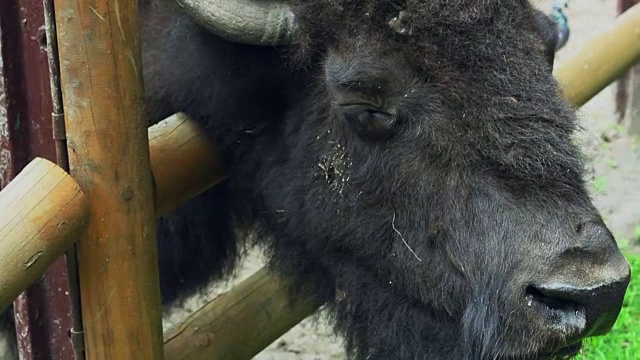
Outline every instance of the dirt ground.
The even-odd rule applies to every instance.
[[[634,230],[640,222],[640,151],[636,146],[637,142],[617,126],[614,98],[615,84],[607,88],[580,109],[579,115],[585,130],[581,133],[584,147],[591,160],[592,175],[592,191],[596,205],[604,213],[605,220],[622,246],[634,245]],[[284,335],[255,357],[256,360],[337,360],[345,358],[340,338],[333,335],[332,331],[320,314],[305,320]],[[592,37],[610,26],[616,18],[616,0],[572,0],[567,12],[572,33],[568,44],[557,54],[557,64],[570,57]],[[209,298],[247,277],[263,264],[259,251],[252,251],[234,277],[227,283],[213,286],[206,297],[194,297],[184,309],[171,315],[167,323],[172,323],[200,307]],[[544,11],[550,10],[552,0],[533,0],[534,4]],[[611,141],[603,141],[603,134],[615,139]]]

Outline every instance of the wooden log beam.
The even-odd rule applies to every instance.
[[[85,230],[89,217],[87,198],[72,177],[54,163],[41,158],[35,158],[0,193],[0,253],[2,257],[0,263],[0,312],[6,310],[14,299],[44,273],[47,268],[66,251],[69,247]]]
[[[71,173],[89,199],[90,223],[86,234],[77,242],[82,316],[84,328],[84,341],[87,359],[148,360],[163,360],[160,293],[152,181],[142,81],[138,0],[54,0],[60,65],[60,76]]]
[[[156,179],[156,211],[158,216],[166,213],[191,197],[193,197],[227,177],[220,154],[201,132],[200,129],[184,114],[178,113],[150,128],[148,133],[152,171]],[[203,339],[208,338],[198,331],[198,328],[218,331],[228,325],[231,320],[228,316],[211,315],[211,313],[219,314],[219,305],[229,308],[229,311],[240,313],[253,307],[256,313],[260,313],[259,301],[269,304],[268,308],[273,309],[289,300],[284,295],[277,277],[268,273],[264,269],[221,298],[216,299],[195,314],[177,329],[166,334],[166,352],[171,360],[173,356],[182,352],[185,341],[193,336]],[[245,349],[246,353],[255,353],[270,342],[264,339],[274,340],[315,310],[315,307],[310,308],[304,302],[285,311],[281,309],[270,312],[271,310],[261,313],[264,314],[279,315],[271,317],[271,322],[265,322],[265,317],[250,317],[247,323],[256,332],[262,334],[260,340],[255,343],[259,345]],[[213,350],[213,342],[198,342],[198,346],[184,352],[199,358],[200,354],[209,354],[217,350],[221,355],[227,352],[232,355],[244,340],[241,337]],[[579,81],[574,84],[572,78],[562,81],[562,74],[558,76],[566,89],[583,86],[569,93],[569,101],[579,105],[581,101],[571,97],[571,94],[596,94],[600,86],[597,81]],[[246,292],[247,284],[260,290],[257,300],[255,297],[245,298],[245,300],[229,303],[229,299],[238,299],[238,293]],[[50,234],[42,238],[65,250],[69,238],[54,240],[58,235]],[[30,280],[20,275],[9,275],[12,281],[17,281],[17,292],[27,286]],[[6,297],[12,298],[11,292],[3,292],[0,304],[6,304]],[[0,262],[0,269],[11,268],[7,260]],[[47,264],[45,256],[38,261],[38,264]],[[68,220],[76,219],[75,215],[69,214]],[[217,323],[214,328],[206,324]],[[0,279],[10,279],[2,274]],[[3,247],[0,253],[8,253]],[[576,58],[569,61],[575,64]],[[236,310],[236,306],[244,310]],[[280,310],[286,315],[282,317]],[[4,198],[5,190],[0,199]],[[9,242],[2,243],[8,246]]]
[[[158,216],[166,213],[183,202],[217,183],[226,177],[221,156],[195,124],[185,114],[176,114],[149,129],[148,133],[151,165],[156,181],[156,211]],[[227,317],[210,316],[220,306],[227,306],[232,312],[236,306],[245,309],[254,308],[256,298],[250,297],[229,305],[228,300],[217,299],[193,315],[189,321],[176,330],[167,334],[166,350],[170,360],[186,344],[185,339],[190,339],[192,335],[204,338],[194,327],[201,327],[216,330],[205,324],[217,322],[217,329],[224,328],[231,319]],[[573,73],[562,70],[556,74],[562,85],[569,101],[577,106],[582,105],[608,84],[602,85],[602,78],[614,80],[611,74],[611,67],[599,72],[599,77],[576,78]],[[316,309],[305,306],[295,306],[285,311],[285,318],[280,315],[271,318],[272,323],[266,323],[258,316],[247,322],[251,327],[265,338],[274,340],[297,323],[288,319],[303,319]],[[263,271],[248,280],[252,285],[261,290],[259,301],[275,304],[284,303],[288,301],[281,289],[278,278]],[[217,342],[202,343],[187,352],[198,358],[199,354],[210,354],[218,344]],[[599,36],[584,48],[598,49],[595,53],[602,53],[607,44]],[[225,344],[223,348],[234,350],[246,339],[237,339]],[[245,287],[238,287],[225,295],[226,299],[238,299],[236,291],[244,291]],[[580,63],[582,56],[568,60],[562,67]],[[26,285],[28,281],[19,276],[11,279],[19,282],[18,287]],[[619,33],[618,26],[629,27],[628,20],[621,25],[617,24],[609,33]],[[267,342],[261,339],[258,346],[244,350],[252,353]],[[626,49],[633,54],[634,47]],[[6,259],[0,264],[4,269]],[[46,264],[44,257],[39,263]],[[283,319],[283,323],[278,323],[279,319]],[[634,63],[628,63],[629,68]],[[74,219],[72,214],[68,219]],[[633,9],[637,12],[637,6]]]
[[[217,148],[213,146],[197,125],[186,115],[182,113],[177,113],[149,128],[149,141],[152,172],[154,176],[156,188],[155,200],[157,216],[161,216],[221,181],[227,177],[222,157]]]
[[[156,209],[158,215],[162,215],[186,200],[198,194],[226,177],[219,154],[194,124],[183,114],[177,114],[149,129],[152,168],[156,178]],[[194,315],[187,323],[168,335],[166,347],[169,358],[180,352],[185,340],[194,336],[204,339],[208,337],[194,329],[193,325],[214,331],[225,328],[232,319],[227,316],[210,315],[223,305],[232,312],[241,313],[253,308],[256,314],[261,312],[254,305],[265,301],[275,313],[267,311],[262,313],[272,315],[281,311],[288,316],[274,316],[270,319],[283,319],[274,323],[264,322],[267,317],[251,316],[247,324],[252,324],[249,328],[262,335],[256,346],[237,351],[244,338],[237,338],[218,348],[219,342],[203,342],[188,352],[197,358],[201,354],[241,354],[255,353],[314,311],[316,307],[303,304],[286,310],[276,308],[287,301],[276,277],[262,271],[223,297],[215,300]],[[623,72],[635,62],[630,60],[637,56],[637,46],[628,46],[621,65],[595,68],[603,63],[598,57],[607,52],[612,43],[604,40],[604,36],[616,38],[626,31],[631,31],[631,37],[638,33],[636,20],[635,27],[631,24],[638,15],[638,6],[634,6],[634,18],[630,18],[629,11],[608,33],[597,37],[575,58],[562,65],[556,75],[563,86],[568,100],[576,106],[582,105],[615,79],[616,74]],[[11,299],[35,279],[50,262],[49,254],[64,251],[80,230],[67,230],[70,226],[63,226],[60,232],[40,232],[33,244],[26,240],[21,246],[21,254],[28,254],[31,245],[44,242],[52,248],[46,248],[38,260],[26,270],[16,274],[8,273],[6,269],[20,270],[12,256],[6,256],[0,264],[0,280],[6,279],[0,286],[3,290],[0,305],[4,309],[7,304],[7,299]],[[6,224],[0,223],[1,253],[8,254],[14,251],[15,244],[8,240]],[[237,294],[247,290],[246,283],[261,289],[259,298],[249,297],[244,300],[230,303],[228,299],[238,299]],[[11,203],[11,212],[29,203],[28,199],[7,202],[8,193],[15,191],[8,188],[0,194],[0,205]],[[70,220],[67,224],[82,224],[88,213],[84,211],[79,216],[71,213],[63,214],[58,218]],[[589,70],[597,75],[579,77],[578,73]],[[581,71],[568,71],[569,67],[579,67],[583,65]],[[217,322],[217,327],[207,327],[207,323]],[[585,53],[589,54],[589,62],[585,65]],[[14,187],[25,181],[16,179]],[[55,204],[55,199],[44,204]],[[43,167],[41,162],[33,167]],[[3,215],[0,220],[10,218]],[[6,204],[0,209],[8,209]],[[235,310],[236,306],[245,310]]]
[[[610,29],[594,37],[575,56],[560,64],[555,73],[556,77],[563,87],[565,96],[570,103],[577,107],[581,106],[614,81],[640,60],[640,4],[634,6],[618,17]]]
[[[189,317],[179,326],[165,334],[165,358],[172,360],[211,360],[216,359],[235,360],[250,359],[318,308],[319,304],[303,298],[296,302],[292,302],[287,295],[286,285],[262,268],[228,292],[223,294],[207,304],[200,310]]]
[[[55,259],[56,254],[60,255],[81,236],[88,217],[87,200],[71,176],[55,164],[43,158],[35,158],[0,194],[0,255],[0,301],[0,312],[5,310],[13,299],[30,285]],[[149,129],[152,171],[158,179],[156,195],[157,213],[158,217],[223,180],[227,177],[220,154],[190,118],[182,113],[177,113]],[[37,255],[37,262],[29,266],[27,271],[18,265],[25,256],[29,259]],[[49,227],[51,223],[60,224],[53,232]],[[71,189],[78,190],[73,198],[69,199]],[[34,206],[40,202],[45,205],[41,208]],[[176,164],[180,164],[180,171],[176,171]]]

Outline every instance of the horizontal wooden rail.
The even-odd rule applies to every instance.
[[[161,216],[219,182],[225,179],[227,175],[223,165],[223,161],[216,147],[212,145],[196,124],[186,114],[178,113],[149,128],[150,154],[151,169],[156,183],[156,214]]]
[[[45,160],[36,159],[0,193],[0,310],[5,309],[12,300],[38,277],[78,237],[87,221],[85,198],[79,190],[73,195],[75,183],[66,173]],[[197,360],[201,354],[216,354],[212,348],[237,349],[252,342],[244,342],[259,333],[263,336],[252,349],[246,349],[243,354],[256,353],[270,339],[274,340],[296,324],[288,319],[303,319],[314,311],[316,307],[296,306],[287,309],[274,307],[262,314],[271,314],[271,323],[265,328],[260,323],[265,324],[258,313],[258,302],[276,304],[287,302],[277,277],[263,270],[245,283],[260,289],[259,298],[250,296],[232,303],[225,299],[241,299],[236,295],[246,287],[233,288],[224,298],[218,298],[191,316],[187,322],[165,336],[165,350],[167,354],[188,353]],[[175,114],[149,129],[151,169],[156,183],[156,215],[165,214],[183,202],[226,178],[220,155],[195,124],[185,114]],[[596,37],[575,57],[560,65],[556,75],[564,90],[568,101],[577,106],[582,105],[639,60],[640,8],[637,4],[617,20],[616,25],[606,33]],[[251,332],[241,337],[228,338],[230,342],[222,344],[217,340],[191,347],[188,340],[199,332],[193,328],[215,323],[210,329],[226,329],[235,320],[219,312],[220,305],[231,312],[238,312],[235,308],[254,309],[257,313],[246,317],[254,320]],[[60,180],[58,187],[68,186],[67,190],[51,190],[56,179]],[[46,227],[50,223],[61,224],[57,228]],[[27,212],[30,203],[34,213]],[[610,56],[616,48],[616,58]],[[35,179],[40,176],[43,180],[38,183]],[[52,209],[61,211],[57,215]],[[284,320],[277,324],[279,318]]]
[[[303,303],[287,307],[283,306],[290,301],[282,289],[278,277],[262,269],[255,275],[194,313],[181,325],[165,334],[165,356],[167,360],[191,359],[196,360],[249,359],[286,332],[297,323],[291,319],[302,320],[313,313],[318,307]],[[564,90],[567,101],[578,107],[584,104],[636,62],[640,53],[640,6],[637,5],[624,16],[620,17],[610,31],[591,40],[578,55],[562,64],[555,75]],[[258,296],[245,296],[249,287],[257,289]],[[609,55],[613,47],[616,51],[617,58]],[[204,178],[200,180],[203,184],[209,182]],[[582,66],[583,70],[570,69]],[[269,304],[267,309],[262,308],[263,304]],[[609,65],[619,60],[619,64]],[[590,64],[585,70],[585,62]],[[241,314],[236,317],[229,314]]]
[[[555,75],[563,86],[565,95],[569,102],[579,108],[624,73],[640,60],[640,4],[637,4],[621,15],[609,30],[594,37],[574,56],[558,66]]]
[[[29,163],[0,193],[0,312],[6,310],[14,299],[40,276],[58,258],[67,250],[86,228],[89,216],[87,198],[72,177],[56,164],[41,158],[36,158]]]
[[[0,311],[4,311],[18,295],[30,285],[84,233],[89,217],[87,198],[72,177],[62,169],[46,159],[35,158],[0,193],[0,280]],[[208,142],[195,123],[181,112],[166,119],[149,129],[151,168],[156,180],[156,213],[160,216],[222,180],[227,176],[216,148]]]
[[[228,360],[250,359],[314,311],[320,306],[306,298],[294,303],[287,295],[286,285],[262,268],[228,292],[210,302],[180,325],[165,334],[165,358],[171,360],[223,359]]]

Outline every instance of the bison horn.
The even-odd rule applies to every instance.
[[[240,43],[265,46],[274,45],[286,45],[292,42],[298,27],[291,6],[282,0],[176,0],[192,19],[214,33],[228,40]]]

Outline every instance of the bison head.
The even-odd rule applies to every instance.
[[[257,220],[273,239],[271,245],[275,265],[285,273],[310,275],[323,285],[339,329],[344,333],[350,353],[362,359],[535,359],[576,353],[583,338],[606,333],[616,321],[631,271],[585,189],[583,160],[573,139],[577,126],[576,114],[564,100],[553,77],[536,24],[536,11],[525,0],[301,0],[293,4],[182,0],[206,27],[232,40],[254,44],[288,44],[284,55],[296,84],[288,94],[282,118],[249,157],[253,157],[250,186],[262,204]]]

